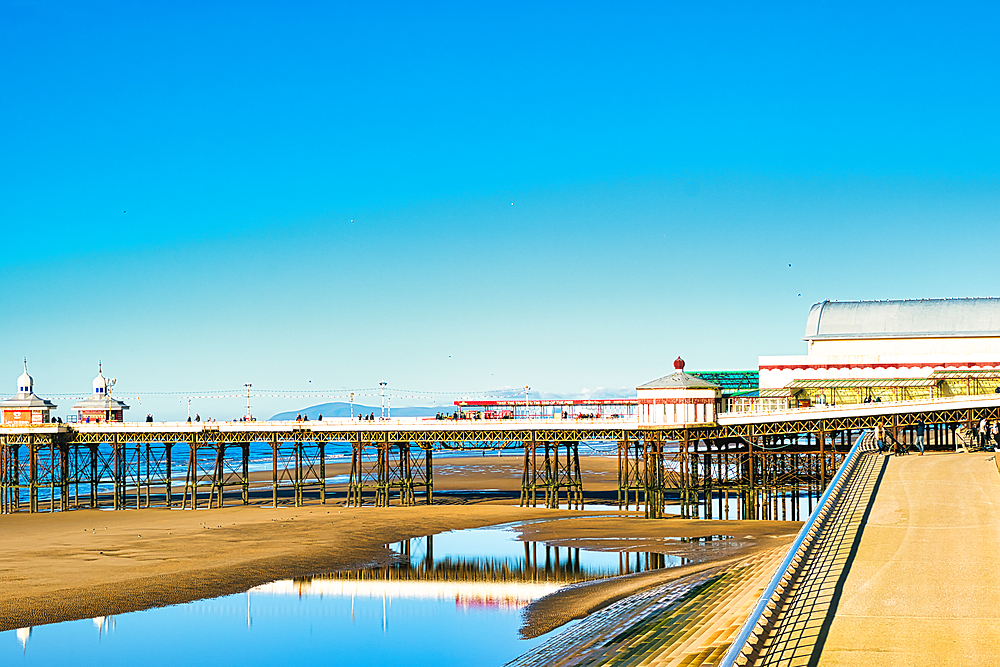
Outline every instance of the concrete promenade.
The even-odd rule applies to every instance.
[[[1000,665],[1000,474],[992,453],[929,453],[924,456],[890,457],[835,608],[818,664],[822,666],[855,665],[867,667],[913,665]]]

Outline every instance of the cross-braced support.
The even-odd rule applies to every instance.
[[[544,506],[551,508],[558,508],[563,495],[568,508],[583,508],[583,493],[582,478],[579,459],[579,443],[575,441],[552,442],[546,441],[539,443],[533,439],[525,442],[524,467],[522,478],[521,504],[533,507],[537,505],[539,490],[544,494]],[[539,458],[539,446],[543,455]]]
[[[618,463],[619,481],[618,496],[620,509],[631,509],[633,503],[637,511],[643,506],[645,518],[660,518],[664,512],[668,476],[667,471],[668,458],[665,444],[658,433],[650,433],[642,434],[641,438],[620,440],[618,451]]]
[[[352,459],[348,487],[347,506],[363,506],[366,496],[373,495],[372,500],[375,506],[382,507],[390,505],[394,496],[401,506],[415,505],[417,491],[423,488],[426,501],[430,505],[433,496],[432,443],[414,443],[408,440],[391,441],[383,434],[365,434],[352,447]]]

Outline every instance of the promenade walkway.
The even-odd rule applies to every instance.
[[[889,457],[841,590],[835,594],[818,663],[821,667],[845,665],[871,667],[913,665],[1000,665],[1000,476],[993,453],[929,453],[923,456]]]

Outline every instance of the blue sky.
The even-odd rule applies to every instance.
[[[695,369],[755,368],[758,354],[802,354],[805,316],[814,301],[996,295],[998,187],[998,6],[956,3],[605,3],[65,3],[0,1],[3,158],[0,162],[0,280],[7,298],[0,336],[0,368],[13,382],[26,355],[40,394],[87,391],[99,358],[118,380],[118,394],[143,396],[135,415],[180,416],[186,408],[170,392],[210,392],[243,386],[288,390],[373,387],[380,381],[425,394],[524,386],[552,395],[624,391],[667,372],[678,353]],[[240,401],[214,400],[199,410],[226,419],[240,414]],[[294,399],[260,399],[260,415],[309,403]]]

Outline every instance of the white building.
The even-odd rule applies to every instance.
[[[685,362],[680,357],[674,362],[675,372],[637,387],[639,423],[642,425],[683,426],[715,423],[717,406],[722,394],[721,386],[683,372]]]
[[[56,406],[49,400],[40,398],[33,393],[33,378],[27,373],[27,366],[25,360],[24,373],[17,379],[17,394],[10,398],[0,401],[0,409],[2,409],[2,420],[4,424],[13,425],[22,425],[48,423],[50,419],[50,413]]]
[[[937,371],[988,371],[1000,369],[1000,298],[968,298],[883,301],[822,302],[813,305],[809,313],[804,339],[808,344],[807,355],[759,356],[760,389],[785,387],[795,380],[873,379],[884,378],[927,378]]]
[[[100,364],[99,371],[92,384],[94,393],[89,397],[78,402],[71,408],[78,412],[78,421],[83,422],[123,422],[123,411],[130,408],[124,402],[110,396],[110,392],[115,382],[103,376]]]

